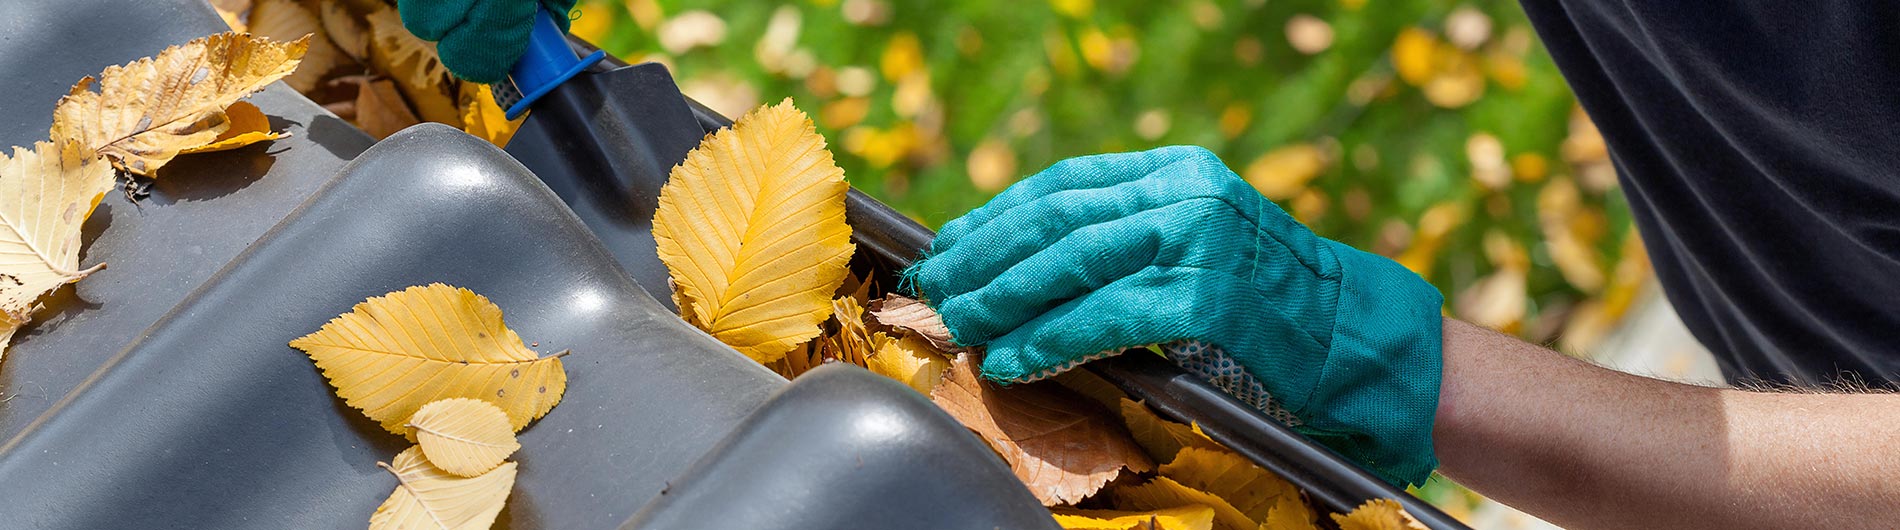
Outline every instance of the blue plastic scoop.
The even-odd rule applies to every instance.
[[[550,12],[544,7],[537,7],[532,30],[526,51],[520,60],[513,66],[507,79],[491,86],[496,103],[506,110],[506,118],[512,120],[522,115],[535,101],[587,68],[605,58],[605,51],[597,51],[583,58],[578,57],[570,47]]]

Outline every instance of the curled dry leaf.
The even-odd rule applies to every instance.
[[[899,340],[885,337],[874,353],[868,357],[866,367],[875,373],[886,376],[904,383],[922,394],[930,395],[943,378],[943,374],[950,364],[948,359],[939,353],[922,337],[910,333]]]
[[[1214,528],[1218,530],[1256,530],[1259,524],[1218,496],[1188,487],[1165,476],[1159,476],[1144,484],[1118,487],[1111,491],[1115,505],[1125,509],[1154,510],[1187,505],[1202,505],[1214,509]]]
[[[1125,469],[1138,473],[1153,470],[1154,464],[1122,428],[1107,418],[1112,417],[1089,400],[1051,383],[1033,383],[1000,388],[981,379],[970,353],[959,354],[931,396],[936,404],[984,439],[1005,459],[1014,473],[1044,505],[1072,504],[1094,494]],[[1152,509],[1180,506],[1176,505],[1146,507]]]
[[[843,281],[853,249],[844,216],[844,177],[809,118],[786,100],[778,105],[758,108],[735,122],[732,127],[711,134],[676,167],[662,190],[652,226],[658,254],[679,288],[680,310],[688,320],[755,361],[770,365],[821,332],[819,326],[833,311],[831,295]]]
[[[538,358],[503,321],[501,310],[489,300],[466,289],[435,283],[368,299],[323,326],[319,331],[290,342],[309,355],[349,405],[362,410],[391,433],[406,434],[405,422],[426,403],[453,398],[474,398],[496,404],[507,413],[511,429],[518,431],[559,403],[567,381],[559,355]]]
[[[456,398],[433,402],[423,406],[408,421],[407,426],[414,430],[414,436],[425,456],[440,469],[459,476],[472,477],[492,470],[520,448],[504,411],[487,401],[465,398]]]
[[[185,149],[214,142],[231,124],[223,110],[234,102],[295,71],[307,47],[307,38],[284,44],[243,34],[224,33],[201,38],[164,50],[160,55],[105,69],[98,81],[98,92],[93,91],[93,78],[82,79],[56,106],[51,134],[55,140],[74,140],[110,159],[117,168],[148,176]]]
[[[1134,439],[1157,461],[1173,461],[1184,447],[1192,447],[1218,451],[1227,450],[1206,436],[1195,426],[1168,421],[1160,418],[1142,404],[1123,397],[1120,402],[1120,410],[1125,423]]]
[[[922,336],[938,349],[947,352],[955,352],[964,350],[952,342],[950,333],[939,314],[921,301],[894,294],[886,294],[884,298],[871,304],[870,312],[877,321],[884,325],[904,329]]]
[[[104,267],[79,268],[82,224],[113,184],[112,169],[76,142],[38,142],[33,149],[14,147],[10,158],[0,153],[0,353],[18,328],[25,324],[37,298],[65,284],[75,282]]]
[[[1256,466],[1244,458],[1230,452],[1193,447],[1184,447],[1171,462],[1160,466],[1159,473],[1191,488],[1219,496],[1254,521],[1266,521],[1281,499],[1290,498],[1295,500],[1288,509],[1299,510],[1286,519],[1312,522],[1313,515],[1300,500],[1300,494],[1297,488],[1285,480]]]
[[[301,93],[308,92],[316,87],[327,73],[345,64],[350,60],[327,38],[316,14],[298,0],[255,0],[249,19],[249,32],[254,35],[281,42],[288,42],[307,38],[309,46],[298,69],[283,79],[285,83]]]
[[[837,331],[820,338],[832,342],[832,350],[839,361],[868,367],[868,358],[874,354],[880,342],[888,340],[882,333],[874,338],[863,321],[864,309],[857,299],[847,296],[832,299],[832,320],[837,323]]]
[[[517,465],[511,461],[476,477],[459,477],[442,470],[427,459],[420,446],[413,446],[400,453],[390,464],[377,463],[397,478],[399,484],[385,502],[370,516],[369,525],[370,530],[424,529],[459,530],[489,529],[503,507],[516,478]]]
[[[1341,530],[1427,530],[1425,526],[1406,512],[1398,502],[1390,499],[1375,499],[1362,504],[1346,515],[1332,514],[1331,517]]]
[[[1053,514],[1058,524],[1066,530],[1212,530],[1214,509],[1201,505],[1186,505],[1177,507],[1143,512],[1096,510],[1055,509]]]
[[[215,138],[211,143],[181,150],[179,154],[186,154],[221,151],[240,148],[259,142],[272,141],[288,136],[288,133],[278,133],[271,130],[269,119],[254,105],[248,102],[238,101],[227,108],[225,113],[230,123],[229,128]]]

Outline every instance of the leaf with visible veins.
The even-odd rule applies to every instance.
[[[1014,473],[1044,505],[1073,504],[1095,493],[1124,470],[1135,472],[1153,471],[1155,465],[1110,414],[1091,401],[1053,383],[1030,383],[1003,388],[983,380],[976,370],[972,353],[959,354],[932,393],[933,401],[991,445],[1005,459]]]

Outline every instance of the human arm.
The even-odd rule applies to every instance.
[[[1598,528],[1900,528],[1900,464],[1900,395],[1778,393],[1699,387],[1626,374],[1593,365],[1448,317],[1443,323],[1443,377],[1433,436],[1441,473],[1481,493],[1565,527],[1580,530]]]

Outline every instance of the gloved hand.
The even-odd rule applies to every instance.
[[[569,28],[568,12],[574,8],[575,0],[399,0],[398,9],[405,27],[412,33],[425,40],[438,42],[438,53],[444,65],[457,77],[479,83],[492,84],[505,79],[511,68],[526,51],[537,5],[544,5],[564,32]]]
[[[1065,160],[1009,188],[986,205],[943,226],[926,258],[904,273],[930,305],[938,309],[958,345],[988,345],[982,368],[985,377],[1004,383],[1037,380],[1132,347],[1160,343],[1173,361],[1347,456],[1362,461],[1392,483],[1421,483],[1436,466],[1430,439],[1441,374],[1441,293],[1394,261],[1318,237],[1256,191],[1204,148],[1177,146],[1136,153],[1098,155]]]

